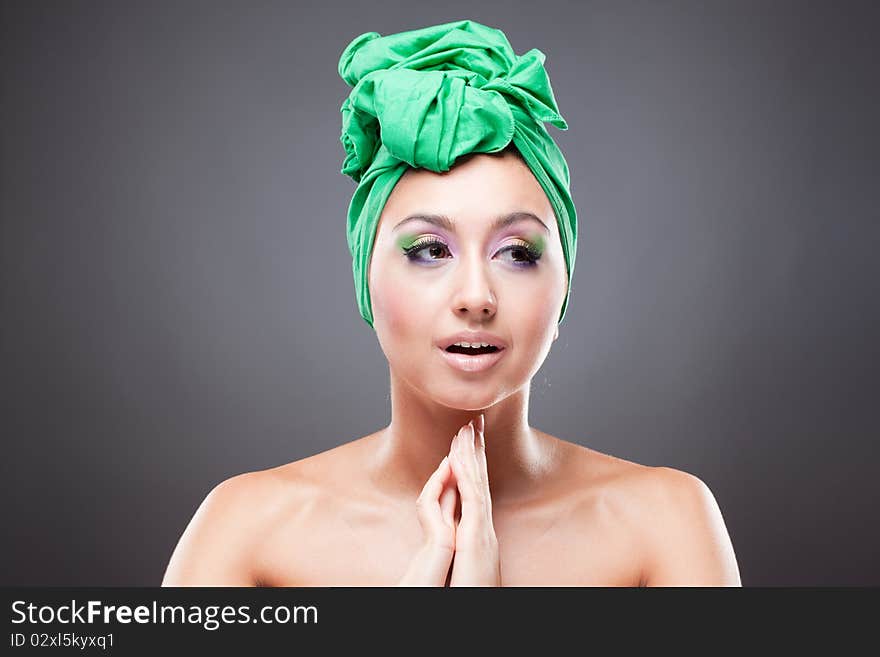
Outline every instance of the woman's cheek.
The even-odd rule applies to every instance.
[[[384,330],[395,343],[403,347],[418,330],[418,319],[427,316],[422,307],[425,302],[423,297],[413,283],[398,276],[393,276],[389,274],[378,276],[375,281],[375,289],[372,293],[374,320],[382,324]],[[428,334],[427,339],[433,337]]]
[[[516,306],[522,311],[527,310],[533,319],[538,321],[546,315],[552,315],[554,311],[558,314],[559,307],[563,298],[564,286],[560,286],[559,277],[555,276],[555,272],[549,271],[540,276],[526,277],[517,282],[513,293],[516,297]]]

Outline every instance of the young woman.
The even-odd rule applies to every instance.
[[[392,421],[382,430],[293,463],[233,477],[211,491],[184,532],[168,566],[162,585],[381,586],[740,585],[737,562],[722,516],[709,488],[694,475],[670,468],[641,466],[544,433],[529,424],[529,385],[553,345],[569,296],[577,230],[564,161],[540,123],[548,120],[563,128],[538,50],[517,59],[502,33],[469,20],[383,37],[371,32],[354,40],[344,52],[339,71],[355,90],[343,106],[343,140],[349,157],[343,170],[360,183],[349,212],[349,242],[362,317],[374,328],[389,365]]]

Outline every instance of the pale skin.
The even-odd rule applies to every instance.
[[[444,174],[410,169],[393,190],[379,220],[369,274],[374,328],[389,365],[392,413],[389,425],[375,433],[276,468],[234,476],[216,486],[204,500],[181,537],[165,572],[162,586],[740,586],[741,580],[732,544],[713,493],[699,478],[678,469],[638,465],[541,432],[528,423],[530,383],[558,335],[558,318],[567,283],[564,257],[552,206],[528,167],[512,153],[468,157]],[[486,330],[506,341],[505,356],[485,372],[462,372],[445,364],[436,342],[462,330]],[[413,215],[445,216],[452,224],[444,227],[419,219],[400,223]],[[515,213],[534,214],[493,229],[494,219]],[[526,266],[525,245],[541,246],[535,266]]]

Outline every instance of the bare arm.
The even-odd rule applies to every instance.
[[[656,468],[651,489],[654,518],[649,522],[648,551],[644,580],[646,586],[742,586],[734,550],[719,507],[710,489],[698,477],[670,468]]]
[[[194,515],[180,539],[171,557],[161,586],[253,586],[256,582],[251,556],[254,543],[255,527],[254,501],[258,486],[252,473],[246,473],[226,480],[210,491]]]

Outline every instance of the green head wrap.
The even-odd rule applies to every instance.
[[[545,55],[535,48],[517,57],[503,32],[468,19],[384,36],[372,31],[358,36],[344,49],[338,65],[339,74],[353,89],[342,105],[342,141],[347,155],[341,172],[359,183],[348,210],[347,239],[353,262],[353,273],[360,314],[372,328],[373,322],[368,283],[368,270],[376,228],[385,203],[397,182],[410,166],[440,172],[449,171],[457,158],[467,154],[499,152],[512,142],[543,188],[555,212],[567,269],[568,289],[558,321],[562,322],[568,302],[575,259],[577,231],[576,213],[569,189],[569,171],[563,155],[543,125],[545,121],[565,131],[568,125],[559,112],[544,65]]]

